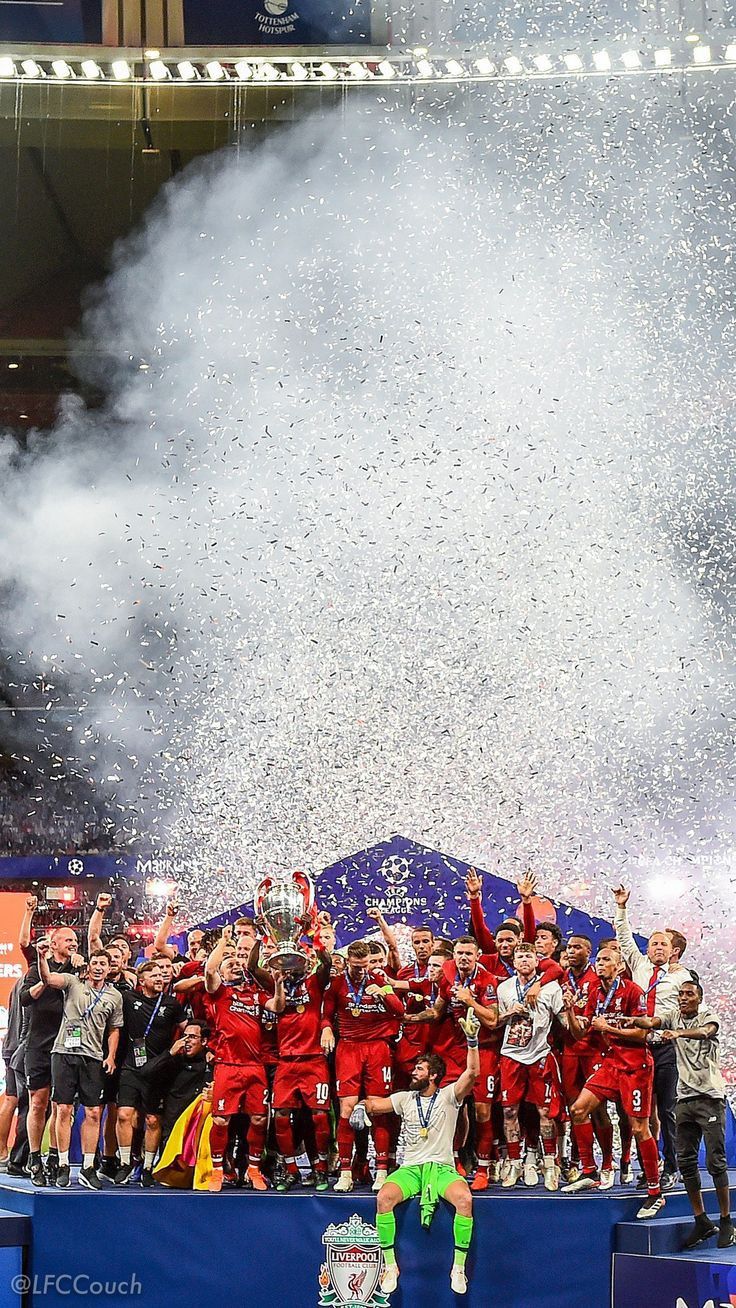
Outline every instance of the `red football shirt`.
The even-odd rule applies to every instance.
[[[305,978],[292,987],[286,984],[286,1003],[284,1011],[279,1015],[277,1029],[279,1056],[288,1058],[301,1057],[312,1057],[321,1054],[320,1039],[323,998],[327,979],[323,970]]]
[[[496,980],[484,967],[477,965],[473,973],[467,978],[460,978],[454,961],[448,960],[443,967],[439,984],[439,996],[446,1002],[448,1015],[451,1021],[452,1042],[449,1048],[454,1050],[456,1062],[457,1051],[464,1051],[466,1046],[466,1037],[459,1025],[459,1019],[466,1017],[467,1007],[455,997],[458,986],[466,987],[471,991],[477,1003],[484,1007],[491,1007],[497,1003]],[[479,1036],[480,1047],[488,1047],[497,1043],[497,1033],[481,1026]],[[433,1047],[435,1052],[443,1054],[436,1038]]]
[[[637,984],[627,978],[619,976],[606,994],[598,978],[598,989],[592,989],[588,999],[585,1016],[591,1018],[597,1015],[610,1019],[621,1016],[636,1017],[646,1016],[646,999],[643,991]],[[623,1037],[606,1033],[592,1033],[593,1038],[606,1050],[606,1056],[622,1068],[641,1068],[643,1063],[654,1061],[647,1045],[627,1043]]]
[[[321,1028],[338,1026],[340,1040],[361,1042],[393,1039],[397,1033],[404,1010],[403,1005],[397,994],[369,995],[365,992],[370,985],[386,986],[388,981],[384,972],[370,972],[365,975],[364,980],[354,985],[346,974],[333,978],[325,992]]]
[[[570,987],[574,995],[574,1010],[578,1016],[589,1016],[589,1003],[591,995],[600,993],[600,981],[594,969],[589,965],[579,978],[570,969],[566,970],[562,984]],[[587,1032],[580,1040],[575,1040],[567,1028],[562,1027],[563,1050],[579,1056],[591,1054],[600,1047],[594,1032]]]
[[[261,1022],[262,1009],[269,996],[252,981],[246,980],[238,985],[221,984],[216,993],[207,995],[208,1014],[215,1033],[216,1059],[218,1063],[235,1064],[247,1064],[253,1062],[263,1062],[263,1032]]]

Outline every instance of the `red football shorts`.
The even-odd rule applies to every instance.
[[[379,1040],[364,1042],[338,1040],[335,1058],[336,1092],[340,1099],[361,1094],[384,1097],[392,1090],[392,1051],[387,1041]]]
[[[637,1119],[648,1119],[651,1114],[653,1079],[653,1070],[651,1066],[635,1068],[628,1068],[611,1063],[608,1058],[604,1058],[600,1066],[586,1082],[584,1088],[600,1100],[619,1100],[624,1111],[629,1117]]]
[[[300,1107],[302,1103],[312,1111],[330,1109],[330,1075],[326,1058],[321,1055],[281,1059],[277,1066],[273,1089],[273,1109],[294,1109]]]
[[[562,1106],[559,1073],[554,1056],[550,1053],[531,1065],[522,1064],[503,1054],[500,1059],[501,1101],[504,1107],[513,1106],[525,1101],[547,1110],[549,1117],[558,1118]]]
[[[251,1116],[266,1113],[268,1105],[268,1091],[265,1070],[262,1064],[256,1062],[247,1064],[216,1064],[214,1071],[212,1102],[212,1112],[214,1116],[231,1116],[241,1112]]]
[[[560,1066],[563,1095],[565,1103],[571,1106],[575,1102],[587,1080],[593,1076],[600,1066],[603,1055],[599,1052],[577,1053],[571,1050],[567,1050],[561,1055]]]
[[[480,1075],[470,1095],[476,1103],[491,1103],[498,1099],[500,1091],[499,1062],[499,1051],[497,1046],[479,1048]],[[441,1083],[443,1087],[455,1083],[466,1069],[466,1052],[456,1061],[446,1060],[446,1073]],[[462,1051],[458,1048],[458,1056]]]

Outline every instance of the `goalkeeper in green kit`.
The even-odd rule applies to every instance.
[[[466,1182],[456,1171],[453,1156],[453,1144],[458,1114],[479,1075],[478,1033],[481,1024],[471,1010],[460,1023],[468,1040],[466,1069],[456,1082],[440,1088],[446,1070],[444,1060],[434,1053],[419,1057],[414,1067],[409,1090],[394,1093],[385,1098],[370,1096],[358,1104],[350,1120],[355,1129],[366,1126],[368,1116],[396,1112],[403,1120],[404,1164],[389,1176],[378,1193],[376,1225],[385,1265],[381,1281],[381,1290],[388,1295],[397,1288],[399,1272],[395,1254],[395,1207],[406,1200],[419,1195],[422,1225],[428,1228],[439,1199],[444,1198],[454,1209],[454,1257],[450,1280],[452,1290],[460,1295],[467,1292],[465,1264],[473,1227],[471,1192]]]

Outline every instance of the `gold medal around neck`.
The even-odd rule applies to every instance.
[[[419,1130],[419,1134],[422,1139],[427,1139],[429,1134],[429,1130],[427,1126],[422,1126]]]
[[[353,1006],[351,1010],[352,1015],[357,1018],[361,1015],[361,1010],[360,1006]]]
[[[300,1014],[304,1012],[305,1010],[305,1005],[302,1003],[300,1003],[296,1005],[296,1009],[295,1011]]]

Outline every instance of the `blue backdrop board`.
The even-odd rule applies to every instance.
[[[375,1197],[365,1192],[349,1195],[223,1193],[216,1196],[133,1187],[94,1194],[79,1189],[32,1191],[29,1184],[0,1179],[0,1201],[4,1208],[32,1214],[33,1237],[29,1272],[44,1293],[30,1296],[27,1308],[69,1308],[69,1277],[121,1288],[104,1294],[105,1308],[119,1308],[134,1301],[141,1308],[159,1308],[170,1303],[193,1308],[210,1308],[224,1298],[232,1308],[343,1308],[384,1308],[371,1287],[376,1281],[377,1257],[374,1231],[364,1232],[359,1222],[374,1225]],[[464,1303],[471,1308],[610,1308],[610,1268],[616,1223],[633,1216],[639,1201],[631,1191],[569,1197],[521,1190],[475,1198],[476,1233],[469,1259],[471,1286]],[[391,1299],[391,1308],[458,1308],[449,1286],[449,1269],[452,1258],[452,1221],[449,1209],[441,1204],[429,1233],[420,1228],[417,1203],[399,1209],[397,1247],[401,1273],[400,1289]],[[668,1196],[668,1212],[687,1212],[684,1192]],[[352,1281],[355,1297],[336,1297]],[[663,1308],[655,1295],[646,1308]]]
[[[0,0],[0,42],[97,43],[101,42],[101,0]]]
[[[370,6],[367,0],[184,0],[184,26],[186,43],[197,45],[352,45],[370,42]]]
[[[390,921],[398,920],[414,925],[427,921],[439,935],[454,937],[468,929],[469,909],[464,883],[470,865],[398,835],[343,859],[324,870],[317,879],[318,906],[331,910],[341,943],[375,930],[375,923],[364,914],[367,907],[379,907]],[[544,900],[544,916],[557,922],[565,937],[576,931],[589,935],[595,943],[614,934],[610,922],[586,914],[558,900]],[[492,931],[506,917],[516,914],[519,898],[515,884],[491,873],[483,872],[483,904],[487,922]]]

